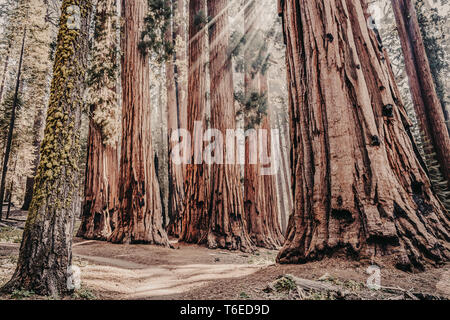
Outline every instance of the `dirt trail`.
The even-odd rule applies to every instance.
[[[276,252],[265,251],[258,256],[236,253],[221,250],[213,251],[197,246],[182,245],[179,249],[169,249],[152,246],[132,245],[116,245],[108,243],[91,241],[75,243],[73,250],[76,264],[80,266],[83,285],[101,294],[102,298],[135,299],[147,299],[183,293],[203,286],[212,281],[248,276],[273,263]]]

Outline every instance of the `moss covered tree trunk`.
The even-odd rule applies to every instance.
[[[427,263],[441,263],[449,260],[449,219],[440,203],[431,190],[429,181],[416,156],[408,130],[410,125],[384,52],[380,52],[373,32],[368,28],[366,10],[362,1],[286,0],[280,1],[287,47],[291,141],[293,152],[292,170],[293,178],[294,211],[290,218],[286,242],[278,257],[279,263],[301,263],[330,256],[341,255],[357,259],[384,259],[402,269],[421,269]]]
[[[409,0],[392,0],[392,4],[405,62],[406,71],[408,76],[409,85],[420,128],[427,139],[429,139],[436,153],[436,157],[440,166],[440,170],[450,186],[450,139],[446,124],[442,107],[439,99],[436,90],[427,55],[425,49],[413,1]]]
[[[122,56],[122,135],[119,186],[119,197],[120,205],[117,226],[109,240],[115,243],[148,243],[169,246],[168,238],[162,224],[162,212],[159,186],[155,171],[151,139],[150,116],[150,102],[149,57],[140,50],[138,46],[141,40],[141,34],[144,24],[144,18],[147,12],[147,0],[132,1],[122,0],[122,18],[124,22],[121,42]]]
[[[84,71],[86,67],[86,55],[88,46],[88,22],[91,10],[91,1],[64,0],[61,7],[62,13],[60,21],[48,112],[44,138],[41,149],[41,158],[35,181],[33,197],[23,235],[17,267],[11,280],[2,289],[10,292],[16,289],[30,290],[43,295],[60,295],[69,292],[67,284],[70,275],[68,271],[72,260],[72,242],[74,215],[72,204],[77,194],[79,180],[77,163],[80,152],[80,131],[81,107],[84,84]],[[78,7],[80,11],[80,23],[70,23],[70,19],[76,17]]]
[[[117,100],[118,62],[117,52],[118,48],[116,0],[98,0],[95,21],[94,46],[92,52],[91,65],[88,76],[89,90],[88,102],[92,117],[89,124],[89,131],[87,147],[87,161],[81,224],[77,236],[87,239],[106,240],[111,234],[115,227],[119,205],[118,197],[119,175],[119,163],[117,147],[119,135],[117,127],[121,128],[118,120],[120,113]]]
[[[207,242],[209,248],[219,248],[246,251],[251,251],[253,246],[247,232],[245,221],[243,198],[240,181],[240,171],[238,166],[234,164],[224,164],[226,157],[224,148],[218,148],[214,152],[222,152],[223,163],[213,163],[211,169],[211,200],[209,208],[209,226]],[[207,0],[208,14],[213,20],[209,30],[210,74],[211,108],[211,127],[218,130],[222,133],[236,128],[236,113],[234,103],[233,85],[232,62],[229,53],[229,43],[228,0]]]
[[[187,129],[191,135],[192,139],[192,148],[190,158],[190,163],[186,168],[185,191],[185,206],[181,224],[181,235],[180,239],[188,243],[198,243],[206,241],[208,226],[208,203],[207,199],[208,181],[208,167],[204,163],[201,153],[194,149],[195,145],[194,141],[197,141],[203,151],[203,132],[199,126],[206,127],[206,72],[207,34],[205,29],[206,11],[206,7],[204,1],[200,0],[191,0],[189,3],[189,36],[188,59],[188,95],[187,118]]]

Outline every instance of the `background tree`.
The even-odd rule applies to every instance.
[[[253,246],[247,232],[244,217],[243,197],[240,182],[240,175],[238,166],[225,164],[221,163],[213,163],[211,167],[211,201],[209,205],[209,225],[207,234],[207,243],[209,248],[220,248],[245,251],[251,251]],[[229,39],[230,35],[228,17],[228,0],[207,0],[208,14],[212,20],[209,29],[209,37],[211,109],[211,127],[225,133],[227,129],[236,129],[236,114],[234,105],[232,63],[229,53]],[[214,158],[225,160],[225,150],[220,147],[214,151]]]
[[[160,192],[154,164],[149,117],[150,113],[150,81],[148,49],[147,45],[153,43],[145,37],[145,32],[151,31],[144,24],[148,8],[147,0],[131,1],[123,0],[121,13],[124,23],[121,42],[122,60],[122,134],[119,186],[119,198],[120,204],[117,227],[108,240],[115,243],[148,243],[169,246],[168,238],[162,224],[162,216]]]
[[[89,239],[106,240],[111,234],[116,222],[116,217],[119,204],[118,197],[118,178],[119,162],[117,146],[120,135],[120,112],[117,93],[118,83],[118,37],[117,33],[118,23],[116,0],[98,0],[95,18],[94,45],[92,52],[92,58],[88,82],[89,87],[88,104],[90,106],[91,118],[89,122],[89,130],[85,187],[81,224],[77,236]]]
[[[294,210],[288,226],[286,242],[278,257],[280,263],[299,263],[339,254],[361,259],[366,258],[376,259],[380,256],[388,256],[397,267],[404,269],[422,268],[427,263],[438,263],[449,259],[449,221],[442,206],[431,190],[430,183],[417,158],[408,131],[409,123],[386,56],[380,50],[374,33],[368,29],[366,7],[363,3],[351,1],[332,3],[326,1],[286,0],[280,2],[287,48],[292,159]],[[353,151],[343,153],[343,149]]]
[[[408,76],[411,93],[419,123],[426,139],[429,139],[434,150],[442,173],[450,187],[450,138],[448,130],[445,123],[445,119],[442,106],[437,94],[427,55],[425,49],[418,22],[416,13],[413,2],[409,0],[392,0],[392,5],[396,20],[403,52],[405,59],[405,65]]]
[[[187,129],[191,135],[192,141],[203,141],[203,130],[194,124],[201,124],[205,129],[206,125],[206,98],[207,94],[206,62],[207,52],[206,52],[208,41],[206,30],[207,19],[206,12],[206,3],[202,0],[189,0],[189,27],[188,58],[188,94],[187,117]],[[198,150],[194,150],[195,146],[192,142],[190,155],[190,162],[186,167],[185,192],[185,206],[181,223],[181,233],[180,240],[189,243],[201,243],[206,241],[208,226],[208,167],[203,162],[203,155],[198,156]],[[203,149],[202,142],[199,146]]]

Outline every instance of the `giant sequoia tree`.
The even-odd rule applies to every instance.
[[[250,142],[255,143],[257,129],[264,129],[269,138],[264,151],[271,149],[270,142],[271,129],[270,120],[267,114],[268,89],[267,68],[268,50],[266,38],[258,27],[258,21],[262,6],[253,0],[248,0],[244,9],[244,27],[246,47],[244,51],[245,67],[244,83],[246,111],[244,116],[246,129],[254,130],[255,135],[250,135],[246,140],[244,179],[244,200],[245,218],[249,235],[251,239],[257,246],[274,249],[280,246],[283,240],[278,219],[278,213],[277,196],[272,175],[266,176],[261,175],[261,163],[252,163],[251,157],[257,152]]]
[[[197,141],[202,149],[203,134],[202,127],[205,128],[206,118],[206,61],[207,35],[205,27],[206,23],[206,6],[203,0],[191,0],[189,3],[189,31],[188,60],[188,95],[187,118],[187,130],[192,134],[192,141]],[[207,181],[208,171],[208,167],[203,162],[203,157],[200,151],[195,149],[195,144],[192,143],[189,157],[190,162],[186,167],[185,190],[185,206],[180,227],[181,231],[180,239],[188,243],[198,243],[206,241],[208,226],[208,201],[207,197],[208,189]]]
[[[252,250],[251,240],[248,235],[244,219],[244,213],[243,196],[240,184],[240,174],[239,167],[234,164],[223,164],[225,159],[225,149],[220,146],[214,152],[214,157],[221,163],[213,163],[211,170],[211,201],[209,205],[209,222],[207,239],[208,247],[213,248],[221,248],[245,251]],[[228,0],[207,0],[208,14],[213,20],[209,29],[210,69],[211,107],[211,127],[225,133],[227,129],[233,130],[236,128],[236,122],[234,102],[232,64],[231,57],[228,53],[229,46]]]
[[[385,53],[380,50],[375,36],[368,27],[364,1],[282,0],[280,4],[287,49],[290,121],[291,131],[294,210],[289,222],[286,242],[278,257],[280,263],[299,263],[339,254],[363,259],[389,256],[397,267],[405,269],[421,268],[427,263],[438,263],[449,259],[450,222],[442,206],[430,189],[430,183],[416,156],[408,131],[409,124]]]
[[[155,171],[151,139],[150,116],[150,92],[149,55],[139,46],[142,38],[141,33],[144,29],[144,20],[148,7],[147,0],[138,0],[132,1],[122,0],[122,17],[124,22],[121,45],[122,55],[122,134],[119,188],[119,196],[120,206],[117,225],[109,240],[115,243],[148,243],[169,246],[168,238],[162,224],[162,212],[159,186]]]
[[[437,93],[421,33],[413,1],[409,0],[392,0],[392,5],[394,12],[401,44],[405,61],[405,66],[408,78],[411,94],[419,123],[421,129],[426,138],[430,140],[436,154],[440,167],[442,173],[450,187],[450,139],[446,124],[443,110]]]
[[[2,290],[11,292],[15,289],[29,290],[42,295],[58,295],[68,292],[68,272],[72,259],[72,241],[74,217],[73,203],[77,193],[79,177],[78,178],[77,160],[80,150],[80,132],[81,106],[84,84],[84,70],[86,66],[86,54],[88,47],[88,24],[91,8],[91,1],[64,0],[62,4],[62,14],[60,20],[51,91],[44,138],[41,148],[41,158],[35,181],[33,197],[23,235],[17,267],[12,278]]]
[[[89,86],[89,101],[91,116],[89,127],[85,188],[82,216],[82,220],[77,236],[89,239],[105,240],[111,235],[117,216],[118,204],[118,176],[119,162],[117,148],[120,124],[119,120],[120,114],[117,97],[118,60],[117,17],[116,0],[100,0],[97,4],[97,11],[95,17],[94,45],[88,82]]]

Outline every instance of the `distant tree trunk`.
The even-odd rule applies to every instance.
[[[176,79],[176,67],[177,59],[185,59],[185,53],[182,49],[181,52],[177,51],[175,57],[166,63],[167,106],[169,146],[168,152],[169,158],[169,192],[168,215],[170,220],[168,228],[168,234],[177,237],[181,234],[181,221],[184,208],[184,186],[183,165],[177,165],[171,160],[171,156],[174,144],[169,141],[174,131],[182,128],[180,113],[180,109],[186,104],[180,93],[180,83]],[[184,4],[183,0],[173,1],[174,19],[173,24],[174,30],[169,29],[166,35],[167,41],[174,42],[177,37],[183,36],[185,30],[181,30],[179,21],[180,13],[183,9]],[[181,142],[178,135],[177,143]]]
[[[245,147],[244,185],[244,206],[245,218],[249,234],[253,243],[261,247],[268,247],[272,246],[267,241],[263,223],[261,218],[264,213],[262,189],[260,185],[259,171],[259,162],[255,164],[250,162],[250,154],[256,150],[250,150],[250,139],[257,139],[257,136],[249,137],[246,138]],[[255,25],[256,16],[254,0],[249,0],[244,10],[244,27],[245,37],[248,42],[246,49],[244,52],[245,68],[244,81],[245,99],[249,99],[252,94],[259,93],[259,84],[257,75],[251,66],[254,59],[255,49],[252,45],[257,32]],[[252,122],[250,115],[246,114],[244,120],[246,130],[253,129],[256,135],[260,125]]]
[[[92,51],[91,66],[89,71],[90,97],[87,102],[90,106],[92,117],[89,123],[89,130],[87,146],[87,159],[84,192],[84,198],[82,206],[81,224],[76,236],[87,239],[100,240],[107,240],[116,226],[117,212],[119,207],[118,194],[119,183],[118,178],[119,163],[117,147],[118,143],[118,134],[109,132],[109,126],[120,126],[115,121],[118,113],[117,88],[118,79],[117,62],[118,39],[116,32],[117,15],[116,0],[98,0],[95,17],[95,24],[94,47]],[[98,117],[98,113],[105,113],[113,119],[106,120]],[[101,95],[101,100],[95,97]]]
[[[122,86],[123,112],[121,154],[119,188],[120,209],[118,215],[118,225],[108,241],[116,243],[148,243],[169,246],[168,238],[162,224],[162,212],[159,186],[155,171],[151,138],[150,121],[150,102],[149,57],[145,55],[138,49],[144,22],[144,18],[147,12],[147,0],[130,1],[122,0],[122,18],[124,22],[121,45],[122,49]]]
[[[412,97],[420,127],[424,134],[431,142],[435,150],[442,174],[450,187],[450,139],[442,107],[439,99],[436,90],[428,59],[421,34],[413,1],[409,0],[392,0],[392,5],[394,12],[401,44],[405,61],[405,65]]]
[[[187,165],[186,169],[185,190],[185,206],[181,226],[181,240],[188,243],[200,243],[206,241],[208,226],[208,203],[207,199],[208,181],[208,167],[204,164],[203,158],[199,156],[196,160],[196,153],[194,141],[196,141],[203,147],[202,143],[203,139],[203,131],[194,124],[201,124],[205,129],[206,119],[206,56],[207,40],[205,26],[206,12],[206,7],[203,0],[191,0],[189,3],[189,25],[188,86],[187,129],[190,133],[192,137],[192,142],[191,163]]]
[[[345,255],[352,258],[377,260],[383,255],[387,261],[404,270],[421,269],[428,263],[441,263],[449,260],[450,223],[442,205],[431,191],[430,183],[415,154],[408,132],[409,123],[387,60],[379,51],[375,34],[368,29],[365,2],[346,0],[338,2],[310,0],[283,0],[280,5],[287,48],[291,142],[293,150],[292,172],[293,178],[294,211],[290,218],[286,242],[278,257],[279,263],[301,263],[330,256]]]
[[[279,227],[277,203],[277,196],[274,190],[274,185],[273,177],[265,176],[261,176],[261,163],[254,164],[250,163],[251,154],[255,151],[250,149],[250,141],[251,137],[246,138],[246,144],[244,176],[244,188],[245,218],[249,235],[253,243],[260,247],[275,249],[282,244],[282,237]],[[261,70],[255,70],[253,63],[255,59],[255,54],[259,54],[263,56],[267,53],[258,46],[266,44],[257,42],[261,40],[259,36],[260,30],[256,29],[255,24],[258,19],[256,10],[258,8],[254,0],[249,0],[248,4],[245,8],[244,13],[244,19],[245,37],[249,43],[244,53],[246,63],[244,79],[245,91],[245,95],[246,99],[250,99],[255,94],[268,96],[268,85],[266,76],[261,73]],[[266,116],[262,116],[262,123],[252,123],[251,116],[247,114],[245,120],[247,129],[253,129],[257,131],[259,128],[267,130],[270,135],[270,119]],[[267,141],[270,143],[270,136]]]
[[[6,144],[5,151],[3,159],[3,163],[2,174],[0,182],[0,222],[2,219],[2,209],[3,205],[6,182],[6,177],[8,169],[8,164],[11,151],[12,141],[13,137],[13,133],[16,119],[16,113],[19,101],[19,92],[21,81],[22,64],[23,62],[24,50],[26,35],[26,29],[24,29],[22,44],[18,67],[14,97],[12,108],[11,115]]]
[[[267,227],[267,233],[271,243],[272,248],[278,248],[284,243],[284,238],[281,231],[278,208],[277,204],[278,200],[278,196],[276,192],[276,173],[265,175],[259,174],[262,181],[264,200],[265,203],[263,219]],[[270,119],[270,109],[268,109],[267,114],[264,118],[262,125],[262,129],[267,131],[267,155],[271,152],[276,152],[272,148],[272,128]],[[260,94],[265,96],[267,100],[269,93],[267,73],[262,71],[259,73],[260,89]],[[263,49],[262,53],[264,57],[269,53]],[[281,159],[277,159],[278,162]],[[270,165],[274,165],[272,162]]]
[[[70,284],[70,269],[72,258],[72,244],[74,217],[72,204],[77,194],[79,179],[76,163],[80,152],[79,132],[81,117],[81,106],[84,88],[84,71],[87,66],[86,54],[88,49],[88,23],[91,10],[90,1],[63,0],[62,10],[49,104],[44,140],[42,145],[40,163],[36,177],[33,197],[24,231],[17,267],[12,278],[1,291],[28,290],[41,295],[59,296],[69,292],[68,280]],[[78,6],[81,14],[81,24],[68,24],[70,18],[75,18],[77,11],[74,6]]]
[[[118,189],[119,185],[118,176],[118,166],[119,162],[117,148],[114,146],[104,144],[99,126],[91,118],[89,126],[88,146],[84,198],[80,228],[76,235],[85,239],[100,240],[107,240],[116,226],[117,220],[117,213],[119,205],[118,196]]]
[[[243,197],[240,182],[240,170],[236,164],[213,163],[211,171],[211,200],[209,210],[210,217],[207,243],[209,248],[220,248],[233,250],[250,251],[254,249],[248,234],[244,219],[244,212]],[[234,130],[236,126],[236,113],[234,104],[232,62],[229,53],[229,41],[228,0],[207,0],[208,14],[214,21],[209,29],[210,69],[211,113],[211,127],[225,133],[227,129]],[[220,147],[214,152],[222,152],[222,157],[225,163],[225,149]]]
[[[40,109],[39,107],[35,116],[33,127],[33,136],[34,134],[33,140],[34,156],[32,174],[31,176],[27,177],[26,182],[24,201],[23,205],[21,209],[25,211],[28,211],[32,200],[35,177],[39,163],[40,157],[39,151],[42,138],[41,129],[42,131],[44,116],[44,109],[42,106]]]

